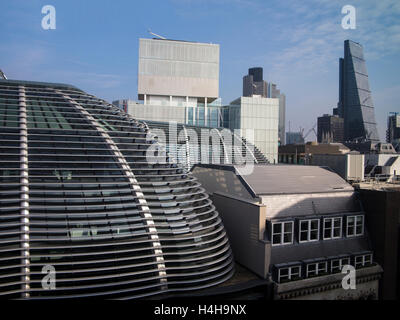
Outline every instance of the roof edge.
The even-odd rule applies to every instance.
[[[15,80],[7,79],[0,79],[0,84],[5,84],[9,83],[14,84],[33,85],[42,86],[52,86],[63,87],[81,91],[84,92],[84,91],[72,85],[63,83],[42,82],[38,81]]]

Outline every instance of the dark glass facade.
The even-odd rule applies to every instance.
[[[149,128],[146,123],[137,121],[113,105],[69,85],[18,81],[0,80],[0,297],[17,298],[55,298],[78,297],[137,298],[168,292],[181,292],[209,287],[223,282],[231,277],[233,270],[231,249],[222,222],[211,201],[198,182],[179,165],[166,160],[153,164],[146,161],[146,151],[151,145],[158,144],[157,139],[148,139]],[[49,290],[42,288],[43,268],[47,265],[54,266],[56,273],[56,288]]]
[[[225,127],[229,127],[229,111],[227,106],[207,106],[207,108],[202,104],[198,104],[198,107],[187,106],[187,119],[186,123],[189,125],[198,126],[206,126],[212,128]]]
[[[396,145],[399,143],[400,139],[400,114],[398,113],[394,113],[388,117],[388,122],[386,136],[386,142]]]
[[[262,82],[263,80],[263,68],[259,67],[255,67],[253,68],[249,68],[249,75],[252,75],[255,82]]]
[[[344,118],[345,141],[356,140],[368,140],[378,142],[379,138],[374,113],[374,108],[369,83],[367,70],[363,52],[363,47],[359,44],[349,40],[344,41],[344,58],[339,60],[339,95],[338,112],[339,116]]]
[[[325,115],[321,117],[318,117],[317,124],[317,140],[319,143],[342,142],[344,141],[344,119],[334,115]]]
[[[268,83],[262,79],[263,73],[262,68],[252,68],[250,69],[249,70],[249,74],[243,77],[243,96],[245,96],[249,97],[253,95],[260,95],[263,97],[268,97]]]

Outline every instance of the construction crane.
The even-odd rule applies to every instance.
[[[6,80],[7,80],[7,78],[3,71],[0,69],[0,78]]]
[[[151,35],[152,35],[164,40],[166,40],[166,38],[157,34],[153,33],[149,28],[148,31]]]
[[[300,131],[303,137],[304,141],[311,132],[315,132],[314,133],[316,137],[318,136],[316,131],[315,129],[317,125],[317,123],[316,123],[305,133],[307,134],[303,135],[304,131],[304,129],[303,127]]]

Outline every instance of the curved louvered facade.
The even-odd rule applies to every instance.
[[[147,126],[156,134],[161,130],[161,135],[158,136],[160,142],[165,144],[170,155],[188,171],[197,163],[218,164],[268,164],[269,162],[263,153],[259,149],[244,138],[239,136],[233,131],[226,128],[215,128],[195,126],[177,123],[173,123],[154,121],[146,121]],[[177,131],[170,133],[170,129]],[[218,147],[215,150],[214,146]],[[179,152],[183,150],[186,152]]]
[[[146,123],[137,121],[110,104],[71,86],[58,84],[0,80],[0,297],[19,298],[87,297],[122,298],[138,298],[163,293],[202,289],[221,283],[230,278],[233,272],[232,256],[226,233],[217,212],[201,185],[179,165],[163,160],[153,164],[146,161],[146,151],[157,140],[149,138],[149,129]],[[56,273],[55,288],[46,290],[42,287],[43,266],[54,266]]]

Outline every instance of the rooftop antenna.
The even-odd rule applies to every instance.
[[[7,78],[3,71],[0,69],[0,78],[3,79],[7,80]]]
[[[158,37],[158,38],[166,40],[166,38],[157,34],[153,33],[149,28],[148,31],[151,35]]]

